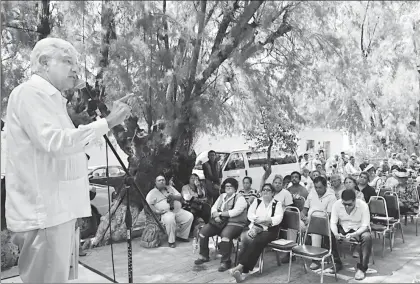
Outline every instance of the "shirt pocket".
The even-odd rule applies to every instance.
[[[84,198],[83,194],[87,196],[88,191],[86,187],[87,183],[86,182],[86,177],[82,177],[80,178],[71,180],[59,181],[58,188],[58,193],[59,203],[62,209],[72,210],[76,205],[77,207],[76,200]]]

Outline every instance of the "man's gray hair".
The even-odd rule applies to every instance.
[[[51,38],[46,38],[41,40],[37,42],[35,46],[31,52],[30,57],[31,69],[32,73],[38,73],[43,70],[40,61],[41,57],[46,56],[44,57],[51,58],[57,54],[64,54],[77,57],[78,53],[74,46],[69,42],[65,40],[59,38],[55,38],[49,37]]]

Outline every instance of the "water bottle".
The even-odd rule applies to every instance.
[[[197,237],[194,237],[192,247],[193,245],[193,254],[195,254],[195,253],[198,248],[198,244]]]

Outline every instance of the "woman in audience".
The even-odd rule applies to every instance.
[[[263,185],[261,193],[261,199],[256,199],[249,208],[247,216],[251,223],[248,230],[242,233],[241,238],[241,247],[238,265],[230,270],[231,275],[235,278],[238,283],[246,279],[250,271],[252,271],[266,245],[277,238],[279,227],[283,217],[283,209],[281,203],[274,199],[275,189],[271,184],[268,183]]]
[[[248,207],[253,203],[254,199],[259,197],[259,193],[254,189],[250,186],[252,186],[252,178],[250,177],[244,177],[243,180],[243,187],[238,193],[242,194],[246,200],[248,205]]]
[[[210,214],[211,207],[208,203],[205,193],[204,187],[200,184],[199,178],[197,174],[192,174],[189,179],[189,183],[182,187],[181,194],[185,202],[184,210],[185,209],[189,211],[194,215],[194,221],[192,227],[192,232],[196,226],[200,223],[208,223],[210,218]]]
[[[210,261],[209,254],[209,238],[218,234],[221,238],[221,242],[219,244],[219,250],[222,256],[221,259],[221,264],[218,270],[220,272],[225,271],[231,267],[232,240],[238,238],[247,224],[247,203],[245,199],[241,194],[237,194],[238,186],[238,182],[233,178],[228,178],[222,183],[221,187],[225,192],[221,194],[214,204],[211,210],[211,215],[210,222],[203,227],[199,232],[200,256],[195,262],[195,264],[199,265]]]
[[[361,200],[365,201],[363,193],[360,191],[357,185],[357,181],[352,177],[348,176],[349,177],[346,177],[344,181],[344,185],[346,189],[351,189],[355,191],[356,193],[356,198]]]
[[[412,213],[417,213],[419,209],[419,205],[418,201],[416,184],[413,182],[412,178],[410,178],[408,173],[406,169],[400,169],[394,174],[398,178],[399,184],[395,187],[395,191],[399,197],[399,201],[400,211],[401,215],[404,215]]]

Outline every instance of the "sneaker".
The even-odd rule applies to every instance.
[[[208,258],[200,258],[196,260],[195,259],[194,264],[199,265],[203,264],[204,263],[208,262],[211,260]]]
[[[236,270],[230,274],[235,278],[236,282],[236,283],[240,283],[242,282],[247,278],[248,274],[241,273],[240,271]]]
[[[366,276],[365,272],[364,272],[359,269],[358,269],[355,275],[355,280],[359,280],[357,281],[363,280]]]
[[[320,262],[318,261],[313,261],[310,266],[309,268],[312,270],[318,270],[321,266]]]

